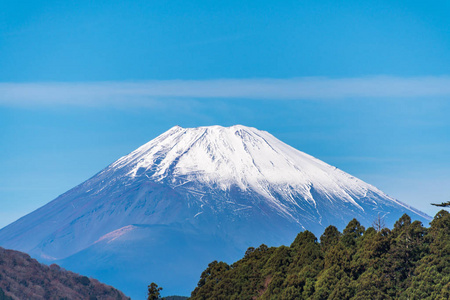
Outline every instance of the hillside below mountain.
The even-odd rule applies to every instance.
[[[130,300],[122,292],[112,287],[99,282],[98,280],[79,275],[63,269],[55,264],[49,266],[41,264],[37,261],[26,254],[18,251],[8,250],[0,247],[0,289],[4,292],[0,292],[0,297],[9,298],[14,300],[31,299],[52,299],[59,300],[63,299],[70,300],[74,299],[105,300]]]

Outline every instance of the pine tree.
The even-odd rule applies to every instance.
[[[163,288],[159,287],[158,286],[156,283],[152,282],[148,287],[148,296],[147,300],[152,300],[161,299],[160,292]]]
[[[341,234],[335,226],[329,225],[325,230],[323,234],[321,235],[320,240],[320,246],[321,244],[323,250],[325,251],[329,249],[332,246],[336,245],[339,241],[342,234]]]

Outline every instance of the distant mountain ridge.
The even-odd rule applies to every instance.
[[[236,260],[247,247],[264,243],[273,246],[290,242],[300,230],[307,229],[317,234],[330,224],[343,228],[350,219],[356,218],[368,226],[380,214],[389,226],[404,213],[424,222],[430,219],[427,215],[385,194],[377,188],[284,143],[267,132],[240,125],[230,127],[215,126],[194,128],[183,128],[176,126],[127,155],[119,159],[88,180],[23,218],[0,230],[0,245],[27,252],[43,261],[56,261],[67,267],[99,278],[123,290],[133,297],[143,297],[142,293],[149,281],[157,281],[170,294],[188,294],[195,285],[200,271],[211,261],[217,259]],[[137,274],[119,280],[117,273],[129,274],[133,269]]]

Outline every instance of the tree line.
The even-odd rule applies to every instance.
[[[384,228],[378,219],[371,228],[366,229],[355,219],[351,220],[341,234],[335,226],[327,227],[319,240],[309,231],[300,232],[290,246],[268,247],[263,244],[257,248],[249,247],[242,259],[230,265],[224,262],[213,261],[201,275],[198,285],[189,298],[194,300],[207,299],[365,299],[450,299],[450,213],[442,209],[436,215],[428,228],[418,221],[412,222],[410,217],[405,214],[397,221],[392,229]]]

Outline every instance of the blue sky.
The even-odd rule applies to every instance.
[[[1,1],[0,6],[0,203],[0,227],[39,207],[88,178],[110,163],[175,125],[190,127],[219,124],[225,126],[241,124],[267,130],[285,142],[344,170],[378,187],[389,194],[432,215],[438,211],[428,203],[450,201],[450,3],[445,1],[279,1],[228,1]]]

